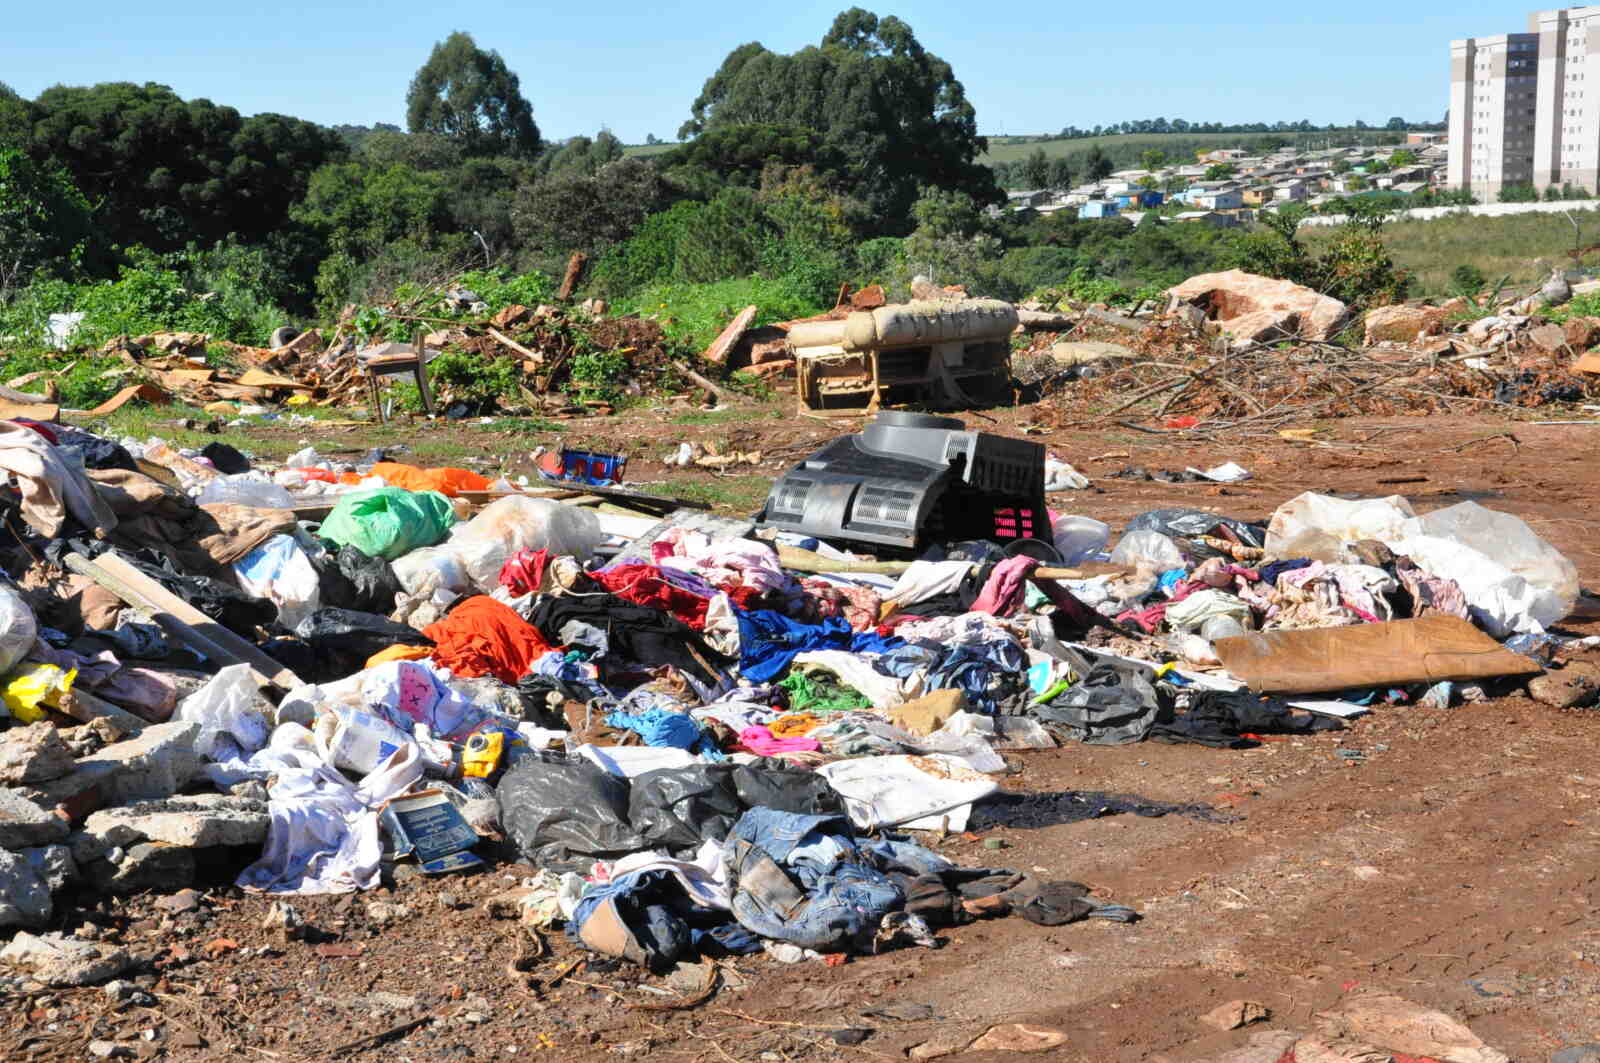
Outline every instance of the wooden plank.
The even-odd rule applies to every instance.
[[[76,553],[69,553],[64,561],[69,569],[90,578],[116,595],[124,602],[149,613],[154,621],[175,638],[220,665],[242,663],[249,666],[258,683],[289,691],[305,684],[296,674],[235,633],[205,615],[114,553],[107,553],[92,561]]]
[[[124,734],[137,732],[150,725],[150,722],[84,690],[75,689],[60,697],[57,709],[64,714],[83,723],[88,723],[98,718],[106,718]]]

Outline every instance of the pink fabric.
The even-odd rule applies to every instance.
[[[739,732],[739,744],[751,752],[763,756],[779,756],[789,753],[816,752],[822,748],[817,739],[801,736],[781,738],[773,735],[770,729],[763,725],[752,725]]]
[[[1039,564],[1038,560],[1025,556],[1018,556],[1001,562],[995,566],[982,592],[972,606],[972,611],[1003,617],[1013,615],[1023,600],[1024,586],[1029,575]]]

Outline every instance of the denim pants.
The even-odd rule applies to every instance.
[[[839,951],[873,936],[884,915],[903,906],[905,897],[898,886],[872,865],[856,846],[845,817],[791,814],[757,807],[745,813],[731,832],[724,853],[733,886],[732,911],[740,924],[763,937],[825,952]],[[833,854],[825,864],[808,857],[813,852]],[[821,835],[831,836],[832,847],[815,844]]]

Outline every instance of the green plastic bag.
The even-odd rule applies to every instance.
[[[392,561],[416,549],[436,544],[445,538],[456,517],[449,499],[437,492],[413,492],[394,487],[382,487],[343,495],[319,530],[320,536],[341,546],[351,545],[366,555]]]

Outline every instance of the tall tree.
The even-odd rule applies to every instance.
[[[65,273],[73,264],[72,258],[91,234],[90,207],[61,166],[38,164],[20,150],[0,146],[0,296],[10,287],[23,282],[39,269]]]
[[[481,50],[469,34],[457,31],[436,45],[413,79],[407,94],[407,123],[411,133],[432,133],[448,137],[460,144],[463,155],[501,155],[531,159],[538,154],[540,139],[530,103],[521,95],[519,77],[511,72],[498,52]]]
[[[1046,187],[1054,191],[1065,191],[1071,188],[1074,180],[1074,174],[1073,165],[1066,156],[1058,156],[1051,160],[1049,168],[1049,178]]]
[[[1090,148],[1085,157],[1085,173],[1088,180],[1093,181],[1100,181],[1110,176],[1114,170],[1114,165],[1097,144]]]
[[[925,50],[905,22],[854,8],[839,15],[819,44],[785,56],[754,42],[734,49],[704,86],[680,135],[686,138],[744,125],[791,126],[821,134],[820,148],[841,158],[842,168],[829,174],[846,192],[865,201],[885,230],[904,230],[911,206],[925,186],[963,191],[982,204],[1000,201],[992,172],[976,162],[988,143],[977,133],[975,112],[947,61]]]
[[[36,160],[60,163],[96,211],[97,240],[105,246],[142,244],[156,250],[175,250],[192,241],[208,245],[233,233],[248,243],[264,240],[284,227],[289,205],[304,196],[310,174],[323,163],[342,157],[345,149],[339,135],[302,120],[267,113],[243,119],[236,110],[202,99],[186,100],[159,84],[106,83],[87,87],[57,86],[44,91],[30,107],[33,119],[27,152]]]
[[[1036,148],[1023,162],[1023,180],[1029,189],[1045,189],[1049,183],[1050,175],[1050,162],[1042,148]]]

